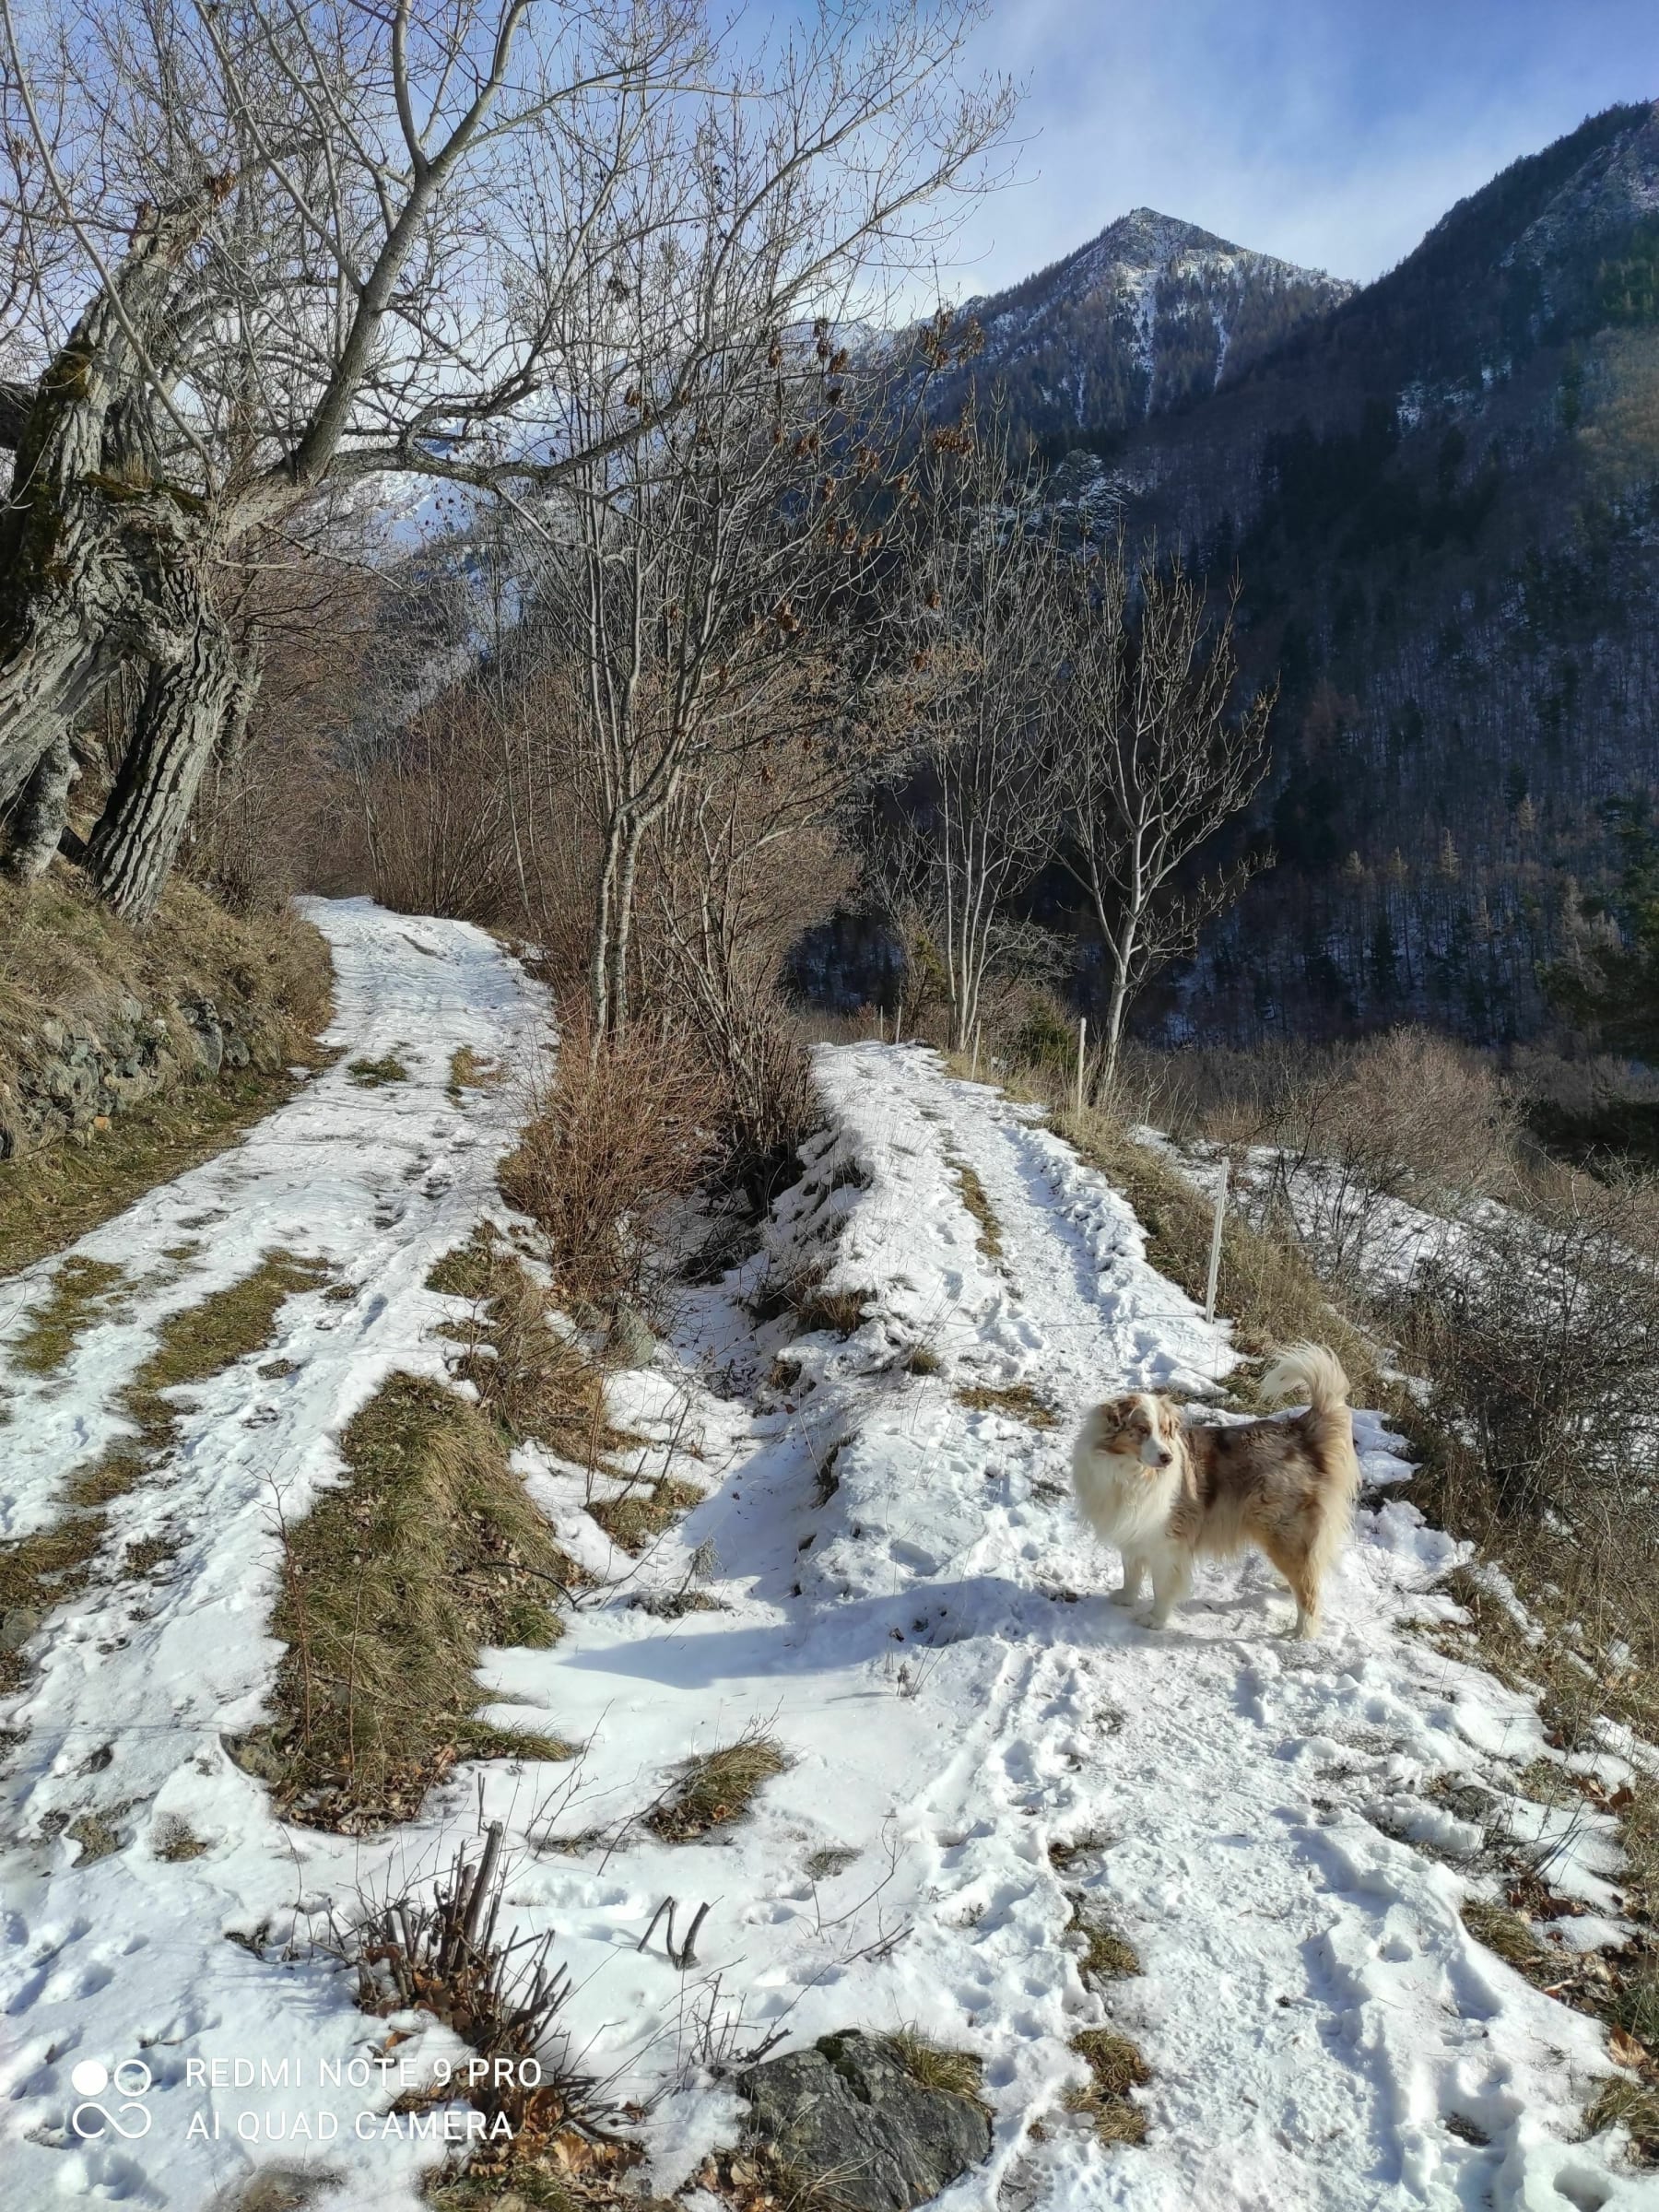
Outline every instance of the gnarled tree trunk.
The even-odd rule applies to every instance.
[[[153,913],[185,830],[200,779],[240,690],[241,681],[228,633],[218,618],[203,603],[178,654],[152,666],[136,726],[100,820],[88,840],[87,869],[103,897],[125,918],[143,923]]]

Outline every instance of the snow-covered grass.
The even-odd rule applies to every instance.
[[[1374,2206],[1651,2203],[1617,2130],[1580,2141],[1582,2109],[1612,2075],[1604,2034],[1477,1939],[1464,1908],[1503,1902],[1490,1839],[1507,1826],[1548,1846],[1549,1954],[1592,1957],[1625,1934],[1615,1812],[1528,1794],[1540,1771],[1564,1771],[1532,1695],[1408,1630],[1459,1616],[1436,1583],[1464,1555],[1397,1494],[1401,1448],[1374,1411],[1356,1416],[1373,1495],[1333,1587],[1324,1643],[1282,1641],[1289,1606],[1258,1562],[1211,1570],[1169,1631],[1155,1635],[1105,1601],[1117,1571],[1080,1534],[1065,1488],[1073,1416],[1124,1386],[1221,1397],[1239,1347],[1150,1263],[1128,1202],[1030,1111],[914,1050],[857,1045],[818,1054],[827,1120],[755,1258],[724,1282],[688,1292],[654,1362],[607,1380],[614,1476],[559,1439],[516,1442],[511,1463],[560,1547],[590,1576],[554,1645],[481,1653],[482,1719],[559,1735],[577,1759],[459,1762],[401,1828],[359,1840],[285,1825],[222,1742],[262,1718],[283,1652],[269,1634],[282,1555],[272,1500],[297,1515],[340,1477],[347,1425],[392,1372],[440,1380],[466,1340],[469,1296],[428,1287],[434,1261],[468,1242],[513,1129],[508,1087],[449,1096],[460,1047],[510,1065],[530,1053],[545,1013],[532,987],[479,932],[347,906],[315,910],[337,948],[340,1043],[404,1064],[408,1080],[364,1092],[336,1067],[225,1159],[156,1193],[80,1251],[124,1265],[134,1291],[90,1319],[53,1376],[5,1375],[29,1427],[5,1474],[7,1530],[50,1528],[76,1472],[122,1431],[121,1395],[169,1320],[281,1248],[326,1264],[357,1297],[295,1290],[263,1352],[210,1377],[180,1412],[162,1470],[112,1504],[110,1545],[164,1529],[180,1543],[165,1579],[135,1587],[95,1577],[29,1641],[6,1786],[7,2199],[33,2211],[77,2195],[198,2212],[267,2166],[309,2171],[329,2207],[408,2212],[441,2146],[395,2106],[465,2049],[421,2009],[368,2015],[319,1930],[436,1877],[497,1821],[506,1836],[500,1935],[551,1943],[572,1984],[561,2018],[582,2066],[642,2103],[653,2189],[674,2194],[743,2123],[718,2069],[769,2041],[859,2026],[967,2058],[995,2124],[993,2155],[944,2205],[1371,2212]],[[76,2138],[71,2069],[141,2057],[152,2075],[125,2140]],[[698,1500],[626,1550],[592,1509],[674,1482]],[[734,1746],[749,1746],[734,1817],[681,1824],[667,1810]],[[0,1356],[53,1293],[45,1267],[6,1288]],[[703,1917],[693,1961],[667,1954],[658,1914],[666,1897]],[[762,1285],[807,1277],[836,1313],[781,1302]],[[1616,1794],[1641,1747],[1596,1754],[1598,1784]]]

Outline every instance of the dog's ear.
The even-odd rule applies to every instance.
[[[1093,1418],[1097,1433],[1102,1437],[1109,1436],[1121,1430],[1133,1408],[1134,1401],[1131,1396],[1121,1395],[1100,1403],[1094,1409]]]
[[[1172,1445],[1179,1440],[1183,1428],[1180,1409],[1169,1400],[1160,1396],[1155,1400],[1158,1431],[1164,1441]]]

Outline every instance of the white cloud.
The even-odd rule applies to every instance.
[[[1536,150],[1610,102],[1650,97],[1659,86],[1659,11],[1647,0],[1021,0],[995,6],[976,47],[980,62],[1027,83],[1020,181],[973,210],[957,245],[950,288],[968,292],[997,288],[1061,256],[1134,205],[1152,206],[1250,246],[1365,280],[1397,262],[1448,207],[1517,157]]]

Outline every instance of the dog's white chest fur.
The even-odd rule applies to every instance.
[[[1074,1487],[1081,1513],[1102,1540],[1125,1551],[1147,1546],[1164,1532],[1174,1505],[1181,1480],[1179,1466],[1151,1469],[1135,1456],[1100,1452],[1087,1434],[1079,1439],[1073,1454]]]

